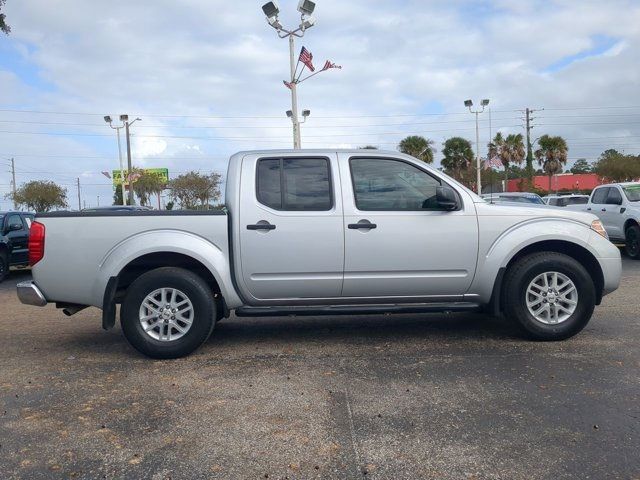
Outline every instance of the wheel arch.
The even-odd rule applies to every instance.
[[[585,267],[592,277],[596,291],[596,304],[599,305],[602,299],[604,286],[604,275],[601,267],[595,256],[586,248],[576,243],[565,240],[544,240],[530,244],[519,250],[511,257],[504,267],[504,273],[519,260],[528,255],[541,252],[552,252],[564,254],[572,258]],[[504,277],[500,276],[496,281],[494,288],[494,295],[499,292],[500,303],[497,306],[502,312],[504,298],[503,293],[504,285],[502,281]]]
[[[93,287],[94,305],[103,307],[103,326],[108,329],[115,323],[114,308],[107,308],[112,304],[121,302],[128,286],[141,275],[153,269],[164,267],[180,267],[198,274],[210,286],[212,293],[221,304],[217,305],[220,312],[228,312],[227,304],[238,303],[237,296],[232,286],[228,251],[197,235],[185,232],[166,230],[162,231],[145,232],[128,239],[113,248],[100,263],[99,275]]]
[[[634,218],[630,218],[626,220],[623,227],[623,230],[626,234],[627,229],[632,226],[636,226],[640,227],[640,223],[635,219]]]

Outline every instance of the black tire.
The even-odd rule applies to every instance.
[[[528,255],[520,259],[508,269],[505,276],[503,295],[505,316],[510,320],[515,320],[528,337],[536,340],[549,341],[563,340],[571,337],[581,331],[588,323],[595,307],[596,291],[594,283],[586,269],[574,259],[566,255],[554,252],[542,252]],[[572,314],[564,321],[554,324],[548,324],[535,318],[527,306],[527,290],[531,282],[539,275],[547,272],[558,272],[569,278],[575,286],[577,291],[577,305]]]
[[[625,234],[625,251],[627,255],[631,258],[636,260],[640,260],[640,227],[637,225],[632,225],[626,229]]]
[[[216,309],[213,295],[210,288],[202,278],[188,270],[172,267],[163,267],[145,273],[135,280],[128,288],[121,310],[121,323],[124,334],[127,340],[136,350],[150,357],[160,359],[169,359],[182,357],[190,354],[203,344],[210,336],[215,325]],[[189,299],[193,307],[193,320],[191,326],[184,335],[176,340],[164,341],[154,338],[145,332],[140,320],[139,314],[142,303],[149,294],[161,288],[172,288],[180,291]],[[157,325],[162,324],[160,319]]]
[[[6,279],[9,273],[9,265],[8,256],[6,252],[2,251],[1,253],[0,251],[0,282],[1,282]]]

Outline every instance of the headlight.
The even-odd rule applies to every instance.
[[[599,220],[593,220],[591,224],[591,229],[603,237],[608,240],[609,238],[607,233],[603,226],[602,222]]]

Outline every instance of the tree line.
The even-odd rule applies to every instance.
[[[202,174],[194,170],[178,176],[166,182],[160,175],[134,167],[131,174],[136,176],[133,189],[140,205],[151,205],[155,197],[167,191],[170,199],[165,208],[200,209],[217,208],[221,193],[221,173]],[[578,159],[569,170],[573,174],[594,173],[609,182],[620,182],[640,179],[640,156],[621,153],[611,148],[603,152],[592,164],[585,159]],[[69,205],[67,189],[50,180],[37,180],[25,183],[13,193],[5,196],[22,207],[32,211],[45,212],[55,209],[67,209]],[[476,171],[475,156],[471,142],[461,137],[451,137],[443,143],[441,169],[446,173],[471,189],[475,189]],[[504,179],[527,177],[526,169],[522,167],[527,155],[522,134],[511,134],[504,136],[498,132],[487,147],[490,158],[498,157],[504,167]],[[533,153],[540,169],[533,173],[549,175],[550,187],[552,175],[562,172],[567,163],[568,146],[563,137],[544,135],[538,139],[538,147]],[[421,136],[408,136],[398,144],[399,150],[429,164],[433,163],[435,150],[433,141]],[[497,174],[494,168],[482,168],[481,177],[483,184],[493,183]],[[113,205],[122,205],[122,189],[116,188],[113,198]],[[366,145],[362,149],[378,149],[372,145]],[[533,185],[524,183],[524,188],[533,189]]]
[[[140,205],[149,206],[153,203],[153,197],[161,195],[164,191],[168,191],[171,200],[164,206],[169,210],[177,207],[188,210],[217,208],[221,193],[220,187],[222,175],[218,173],[203,174],[193,171],[178,176],[166,182],[160,175],[134,167],[131,177],[136,179],[131,185]],[[15,193],[10,193],[5,196],[22,207],[31,211],[42,212],[47,212],[53,209],[64,209],[69,208],[68,192],[66,188],[48,180],[35,180],[22,184]],[[113,196],[113,205],[122,205],[122,191],[118,186]]]
[[[577,160],[569,170],[573,174],[594,173],[609,182],[618,182],[636,180],[640,178],[640,156],[621,153],[612,148],[603,152],[597,160],[591,163],[583,158]],[[467,139],[455,136],[444,141],[442,151],[441,169],[447,174],[470,188],[475,189],[477,169],[472,143]],[[527,155],[523,134],[510,134],[505,136],[499,131],[487,146],[488,158],[498,158],[504,167],[504,179],[515,178],[527,178],[527,169],[522,167]],[[533,156],[539,168],[531,173],[549,176],[549,190],[553,175],[562,173],[568,162],[568,144],[563,137],[544,134],[537,141],[537,147],[533,152]],[[435,154],[434,141],[421,136],[412,135],[402,139],[397,146],[399,150],[429,164],[433,163]],[[485,169],[483,164],[482,180],[484,184],[492,182],[495,171],[493,167]],[[365,149],[377,148],[368,144]]]

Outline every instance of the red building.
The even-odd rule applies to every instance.
[[[551,192],[566,190],[564,191],[590,190],[605,183],[604,179],[593,173],[589,174],[582,174],[562,173],[551,177]],[[549,191],[549,177],[545,175],[539,175],[533,177],[534,186],[539,189],[545,191]],[[521,179],[508,179],[507,192],[516,192],[521,190]]]

